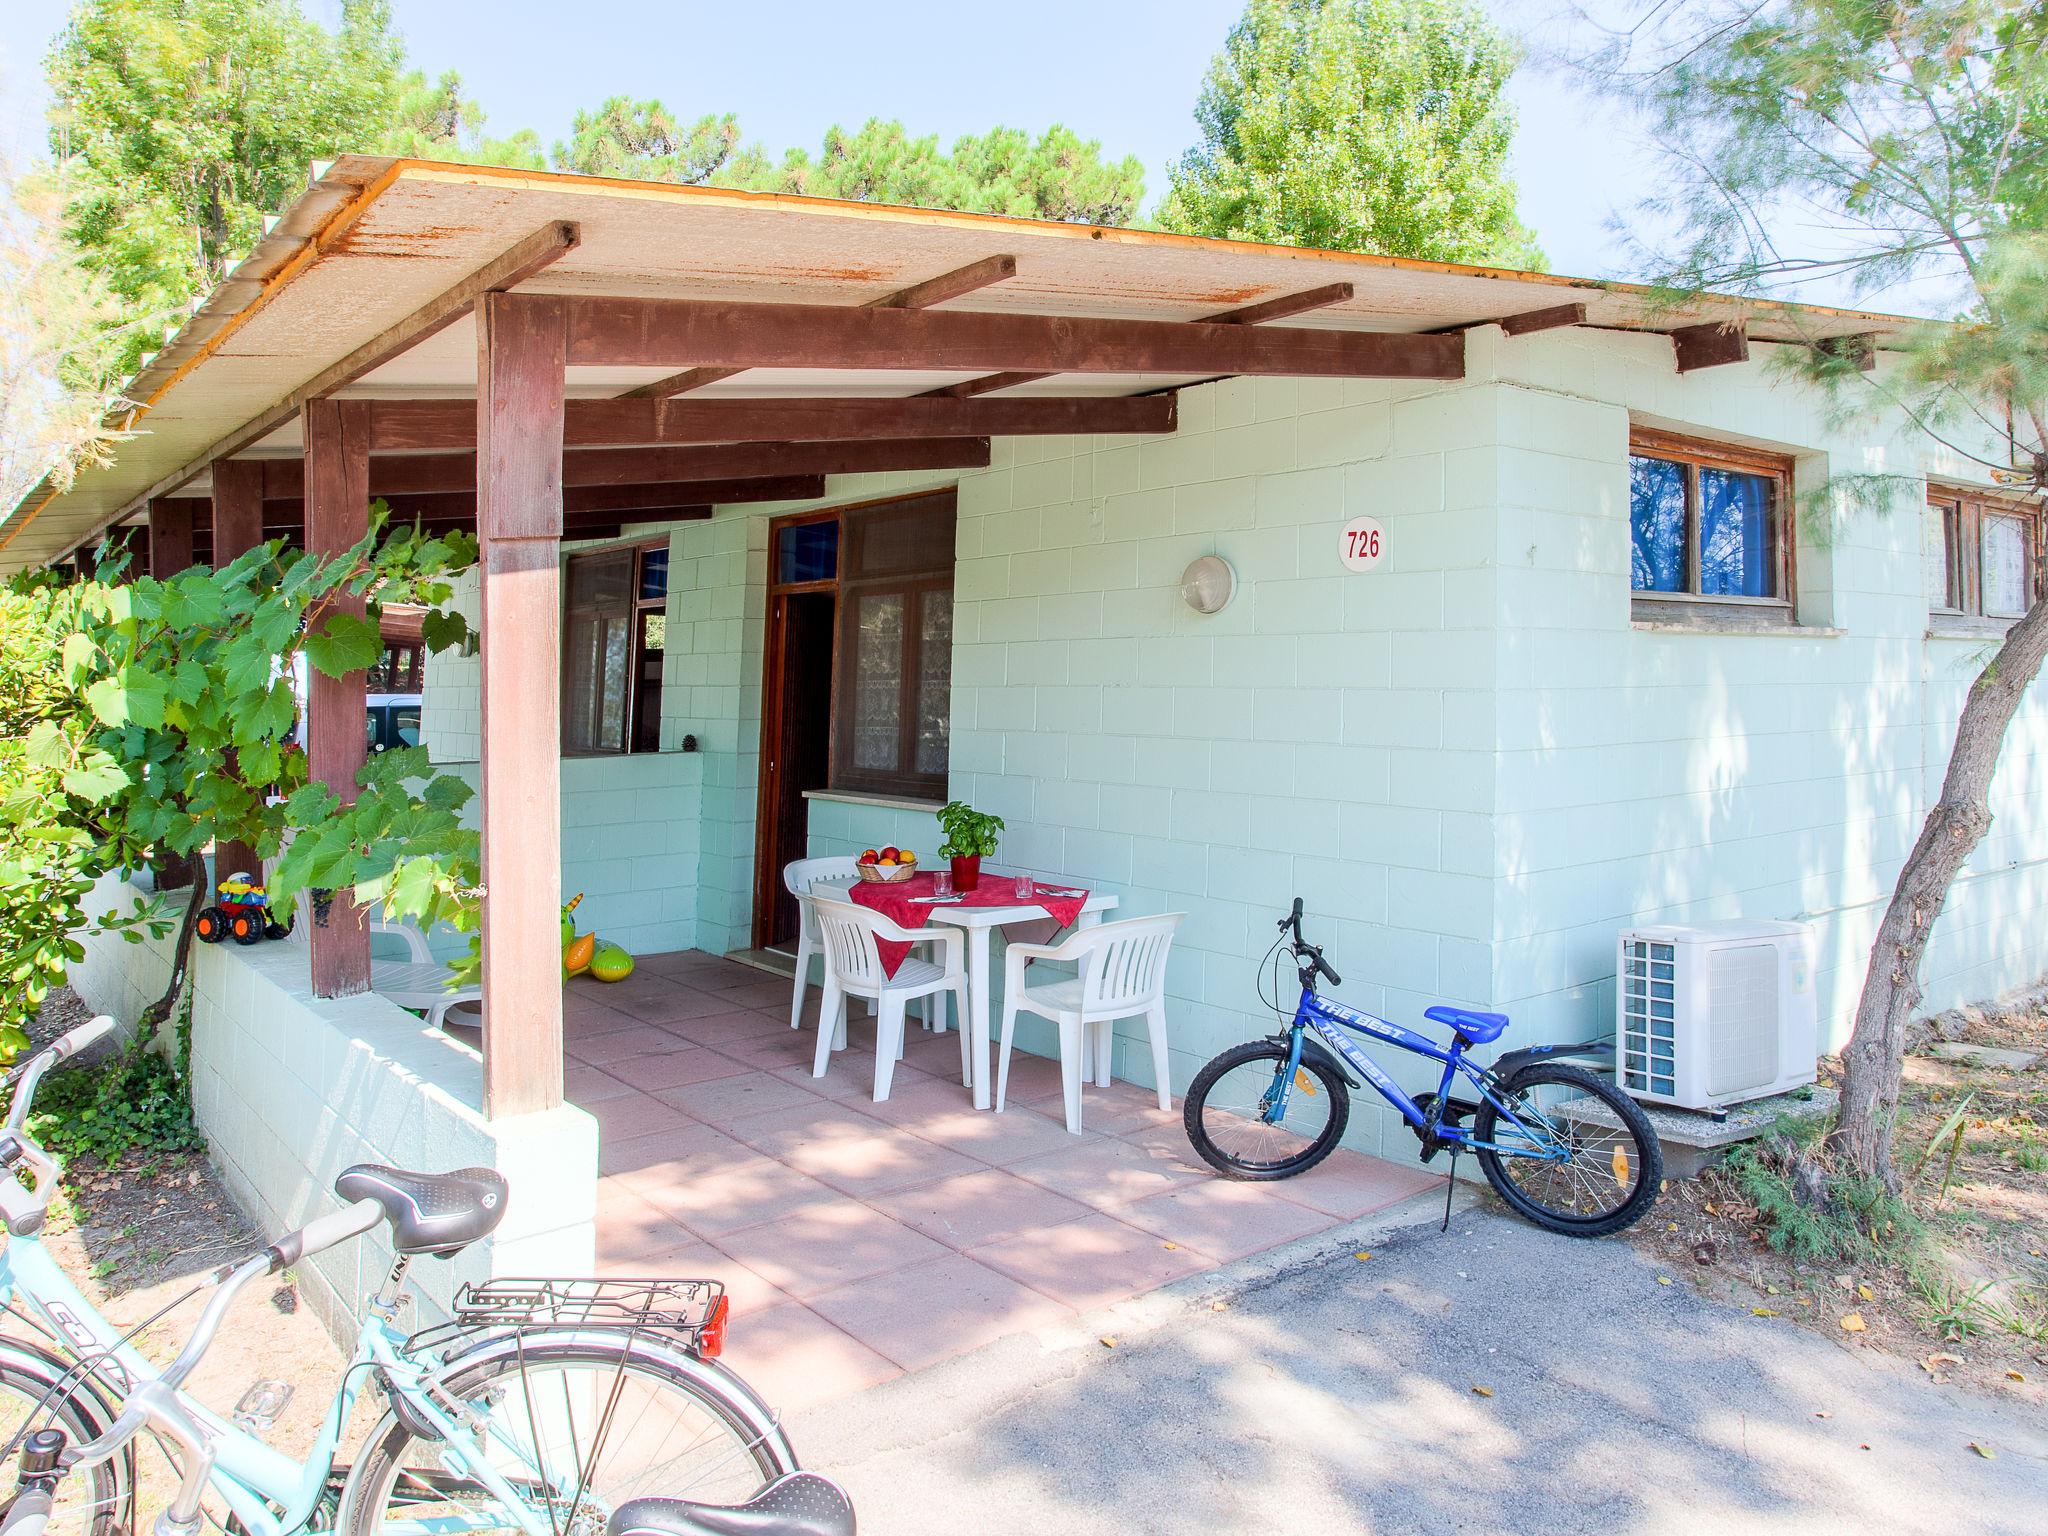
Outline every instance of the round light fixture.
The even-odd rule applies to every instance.
[[[1225,558],[1215,555],[1206,555],[1193,560],[1184,571],[1181,587],[1182,596],[1190,608],[1200,614],[1212,615],[1224,609],[1234,597],[1238,584],[1233,566]]]

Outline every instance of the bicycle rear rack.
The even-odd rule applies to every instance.
[[[725,1286],[715,1280],[518,1278],[506,1277],[462,1285],[453,1300],[450,1320],[417,1332],[406,1341],[406,1351],[429,1350],[460,1338],[501,1330],[525,1332],[597,1329],[666,1335],[695,1348],[707,1328],[722,1320]]]

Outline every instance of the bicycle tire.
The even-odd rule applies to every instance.
[[[1226,1074],[1253,1061],[1272,1060],[1276,1074],[1283,1069],[1290,1052],[1285,1041],[1267,1039],[1247,1042],[1227,1050],[1203,1066],[1190,1085],[1184,1101],[1184,1129],[1194,1150],[1206,1163],[1229,1178],[1247,1181],[1271,1181],[1297,1176],[1324,1160],[1338,1145],[1348,1123],[1349,1103],[1348,1088],[1341,1075],[1320,1056],[1304,1053],[1299,1068],[1309,1073],[1330,1097],[1330,1120],[1300,1153],[1266,1163],[1235,1156],[1218,1144],[1210,1133],[1204,1114],[1210,1093]]]
[[[1651,1124],[1639,1106],[1610,1082],[1581,1067],[1554,1062],[1533,1064],[1509,1076],[1494,1092],[1513,1108],[1515,1100],[1546,1084],[1598,1099],[1619,1120],[1619,1126],[1588,1141],[1585,1163],[1592,1177],[1575,1180],[1576,1187],[1599,1191],[1608,1183],[1620,1185],[1614,1151],[1629,1143],[1632,1184],[1616,1206],[1583,1215],[1545,1204],[1514,1178],[1507,1163],[1533,1164],[1534,1159],[1508,1158],[1485,1148],[1475,1149],[1481,1168],[1494,1190],[1511,1209],[1532,1223],[1563,1235],[1586,1238],[1603,1237],[1626,1229],[1647,1213],[1658,1195],[1664,1173],[1661,1147]],[[1489,1097],[1474,1118],[1473,1133],[1479,1141],[1494,1142],[1500,1123],[1500,1112]]]
[[[627,1497],[658,1496],[737,1504],[775,1478],[799,1469],[772,1417],[730,1371],[712,1361],[680,1361],[650,1342],[620,1339],[539,1341],[455,1361],[437,1382],[438,1390],[464,1404],[509,1405],[513,1415],[534,1413],[534,1371],[588,1367],[598,1389],[625,1361],[625,1370],[686,1396],[727,1432],[736,1448],[731,1473],[712,1486],[676,1486],[688,1477],[647,1475],[649,1486],[591,1495],[606,1507],[579,1512],[575,1529],[582,1530],[584,1513],[594,1514],[598,1522]],[[395,1409],[372,1430],[349,1476],[343,1496],[342,1530],[350,1536],[377,1536],[395,1499],[414,1511],[434,1490],[433,1475],[411,1478],[400,1493],[399,1477],[415,1466],[442,1468],[440,1441],[415,1434]],[[605,1447],[601,1440],[589,1454],[578,1444],[570,1452],[579,1477],[578,1498],[598,1475],[597,1458]],[[535,1457],[544,1476],[549,1470],[545,1448]],[[456,1490],[448,1498],[475,1503],[475,1497]],[[493,1388],[505,1389],[496,1403],[489,1403]],[[555,1523],[566,1528],[562,1510],[555,1511]],[[537,1425],[530,1439],[540,1440]]]
[[[28,1419],[59,1424],[73,1446],[95,1438],[112,1426],[113,1412],[97,1395],[73,1380],[65,1387],[65,1366],[47,1361],[16,1339],[0,1339],[0,1395],[19,1396],[30,1410],[19,1415],[0,1408],[0,1444],[10,1442]],[[59,1487],[57,1502],[44,1530],[54,1536],[119,1536],[131,1527],[134,1480],[134,1452],[132,1443],[95,1467],[68,1476]],[[81,1481],[90,1489],[82,1510],[73,1496]]]

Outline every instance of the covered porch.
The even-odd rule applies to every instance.
[[[1013,1065],[1005,1114],[974,1112],[962,1091],[954,1037],[913,1029],[889,1099],[871,1100],[872,1033],[858,1027],[824,1079],[811,1076],[812,1032],[789,1029],[788,982],[746,964],[691,951],[645,956],[630,981],[609,988],[572,980],[564,999],[567,1095],[598,1120],[600,1145],[595,1221],[599,1273],[711,1273],[730,1286],[737,1314],[728,1356],[775,1404],[794,1411],[963,1353],[1005,1335],[1076,1323],[1085,1313],[1385,1209],[1440,1185],[1440,1176],[1341,1148],[1311,1173],[1275,1186],[1218,1180],[1190,1151],[1178,1117],[1136,1083],[1091,1090],[1084,1133],[1071,1136],[1063,1123],[1056,1063],[1021,1055]]]

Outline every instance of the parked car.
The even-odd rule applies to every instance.
[[[368,750],[372,753],[418,745],[421,740],[421,695],[417,693],[403,694],[371,694],[367,700],[366,723]]]

